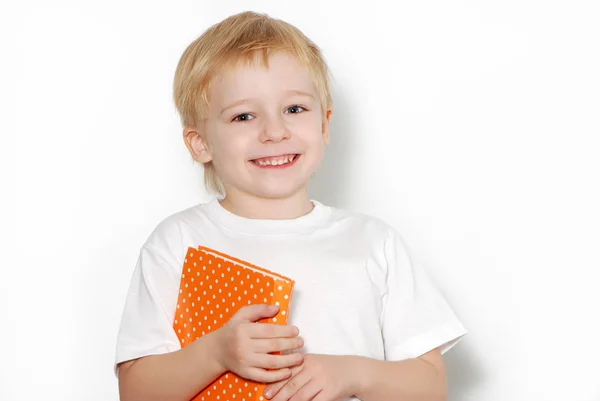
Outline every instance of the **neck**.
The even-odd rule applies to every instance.
[[[282,198],[270,198],[241,193],[229,192],[219,203],[230,212],[243,217],[257,219],[272,219],[277,220],[298,218],[309,213],[314,207],[308,196],[306,188],[288,197]]]

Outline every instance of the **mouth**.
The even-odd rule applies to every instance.
[[[286,168],[294,165],[300,156],[300,154],[287,154],[271,157],[267,157],[250,160],[250,164],[251,163],[260,168],[277,169]]]

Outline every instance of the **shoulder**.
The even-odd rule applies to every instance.
[[[383,235],[387,235],[397,231],[390,223],[379,217],[365,213],[345,208],[322,205],[329,209],[329,226],[341,226],[359,229],[366,230],[370,233],[379,233]]]
[[[398,228],[382,218],[366,213],[344,208],[330,206],[326,206],[329,210],[329,218],[327,227],[347,236],[353,238],[359,238],[373,246],[378,247],[381,252],[384,252],[386,248],[395,247],[406,247],[406,243]]]
[[[209,202],[201,202],[181,210],[176,211],[162,218],[151,231],[142,246],[158,250],[166,249],[184,251],[185,238],[189,236],[189,232],[192,227],[202,227],[206,225],[201,222],[205,217],[204,207]]]

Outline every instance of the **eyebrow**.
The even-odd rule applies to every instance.
[[[251,98],[246,98],[235,101],[224,108],[222,109],[220,114],[222,115],[228,110],[235,107],[249,102],[253,100],[255,100]],[[314,100],[314,95],[310,94],[310,93],[299,90],[290,90],[286,91],[286,93],[287,94],[297,95],[302,96],[309,97]]]

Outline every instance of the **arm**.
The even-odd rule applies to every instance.
[[[268,385],[265,389],[264,396],[272,401],[328,401],[344,399],[354,396],[364,401],[446,401],[446,384],[445,369],[439,349],[435,349],[418,358],[395,361],[383,361],[360,356],[346,355],[327,355],[311,354],[305,355],[304,363],[292,369],[292,378]]]
[[[121,401],[187,401],[228,370],[244,378],[259,382],[275,382],[288,378],[292,372],[290,368],[303,362],[303,354],[275,355],[271,353],[295,350],[303,346],[302,338],[298,337],[298,329],[294,326],[263,323],[254,323],[262,318],[274,316],[279,309],[275,306],[256,304],[242,307],[225,325],[213,332],[199,338],[186,347],[174,352],[143,357],[136,360],[123,363],[119,369],[119,388]]]
[[[445,367],[440,352],[436,349],[425,354],[418,358],[396,361],[382,361],[360,357],[356,357],[354,367],[355,382],[357,386],[354,392],[356,397],[364,401],[446,401],[446,380]]]
[[[218,349],[216,339],[218,330],[197,340],[188,346],[180,350],[160,355],[153,355],[122,363],[119,368],[119,391],[121,401],[187,401],[226,371],[219,363],[216,353]]]

